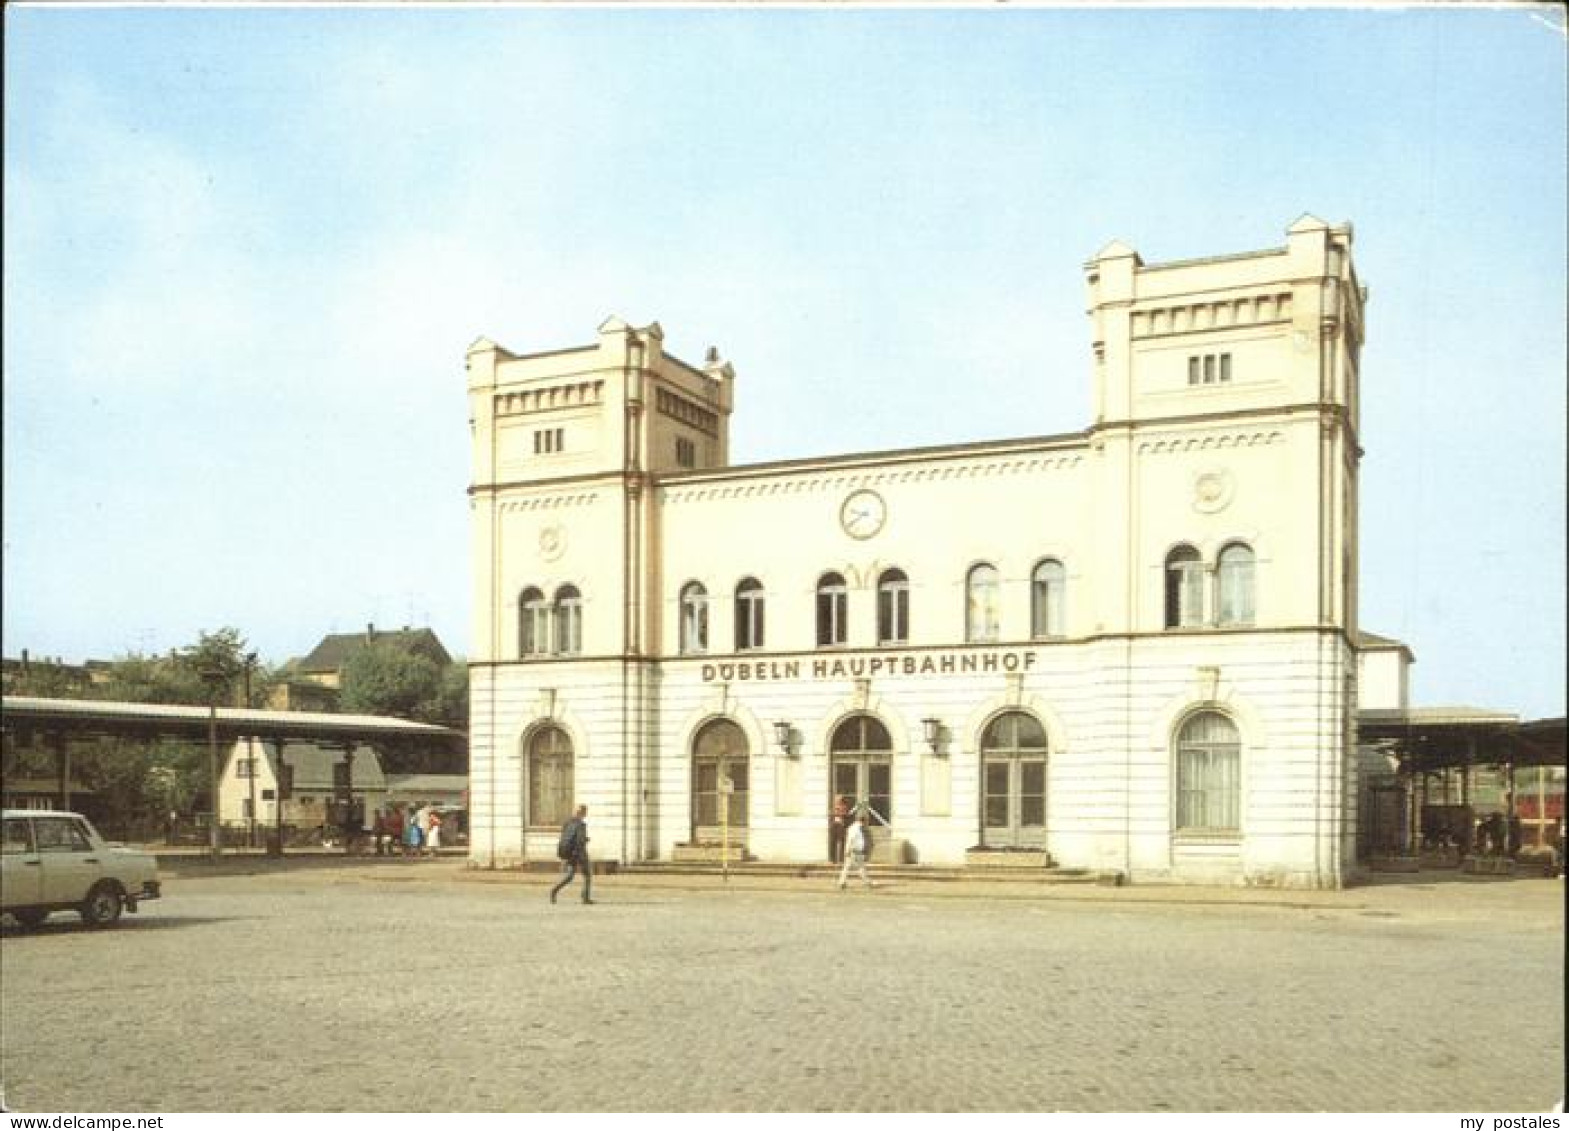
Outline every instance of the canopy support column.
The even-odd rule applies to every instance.
[[[49,732],[46,741],[54,752],[58,784],[59,809],[64,810],[71,810],[70,771],[70,755],[67,735],[62,731]]]

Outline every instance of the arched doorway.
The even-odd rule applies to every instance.
[[[559,829],[572,814],[576,801],[574,794],[574,753],[570,739],[564,730],[552,723],[537,727],[525,740],[524,808],[527,829],[550,830]]]
[[[870,806],[869,826],[876,841],[887,837],[885,826],[891,827],[894,821],[891,786],[892,743],[887,727],[873,715],[859,714],[847,718],[836,727],[830,739],[830,808],[837,797],[847,797],[855,807]]]
[[[1043,727],[1033,715],[1018,710],[1001,713],[988,724],[981,737],[981,843],[987,847],[1044,847],[1046,838],[1046,794],[1047,742]]]
[[[733,720],[721,718],[706,723],[697,733],[693,742],[691,793],[692,843],[719,843],[726,833],[726,819],[730,842],[744,847],[749,819],[749,749],[744,731]]]

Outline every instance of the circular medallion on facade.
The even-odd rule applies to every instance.
[[[859,540],[870,539],[881,530],[886,520],[887,512],[886,505],[880,495],[870,489],[858,489],[846,497],[840,509],[840,523],[846,533]]]
[[[1234,493],[1234,479],[1230,472],[1224,469],[1209,469],[1199,472],[1195,477],[1193,483],[1193,508],[1200,513],[1215,513],[1229,505]]]
[[[546,561],[555,561],[561,556],[565,548],[566,536],[564,529],[558,525],[549,525],[540,530],[538,542],[539,556]]]

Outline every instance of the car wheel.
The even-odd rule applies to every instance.
[[[50,912],[44,909],[28,908],[12,911],[11,913],[18,923],[25,928],[32,929],[38,927],[47,919]]]
[[[112,925],[120,918],[123,905],[122,893],[118,885],[107,881],[98,884],[89,892],[80,909],[81,916],[85,924],[91,927],[104,927]]]

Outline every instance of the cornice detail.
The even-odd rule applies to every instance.
[[[1288,290],[1235,298],[1197,303],[1187,302],[1142,308],[1131,315],[1131,337],[1140,338],[1290,321],[1293,297]]]
[[[661,501],[667,504],[802,494],[833,494],[861,487],[886,487],[892,485],[990,478],[1074,469],[1083,462],[1084,454],[1076,452],[1061,455],[1021,457],[996,460],[973,461],[936,467],[894,469],[883,471],[830,472],[818,475],[806,474],[781,481],[699,485],[661,488]]]
[[[498,510],[502,513],[512,513],[529,511],[552,510],[591,505],[597,501],[598,496],[593,493],[573,494],[524,499],[504,500],[498,504]]]
[[[572,408],[600,404],[603,398],[603,380],[587,380],[550,386],[546,388],[494,393],[494,412],[497,417],[524,415],[564,408]]]
[[[1172,453],[1268,446],[1283,442],[1284,432],[1277,429],[1203,436],[1190,436],[1160,440],[1149,440],[1141,442],[1137,448],[1138,453],[1155,455]]]

